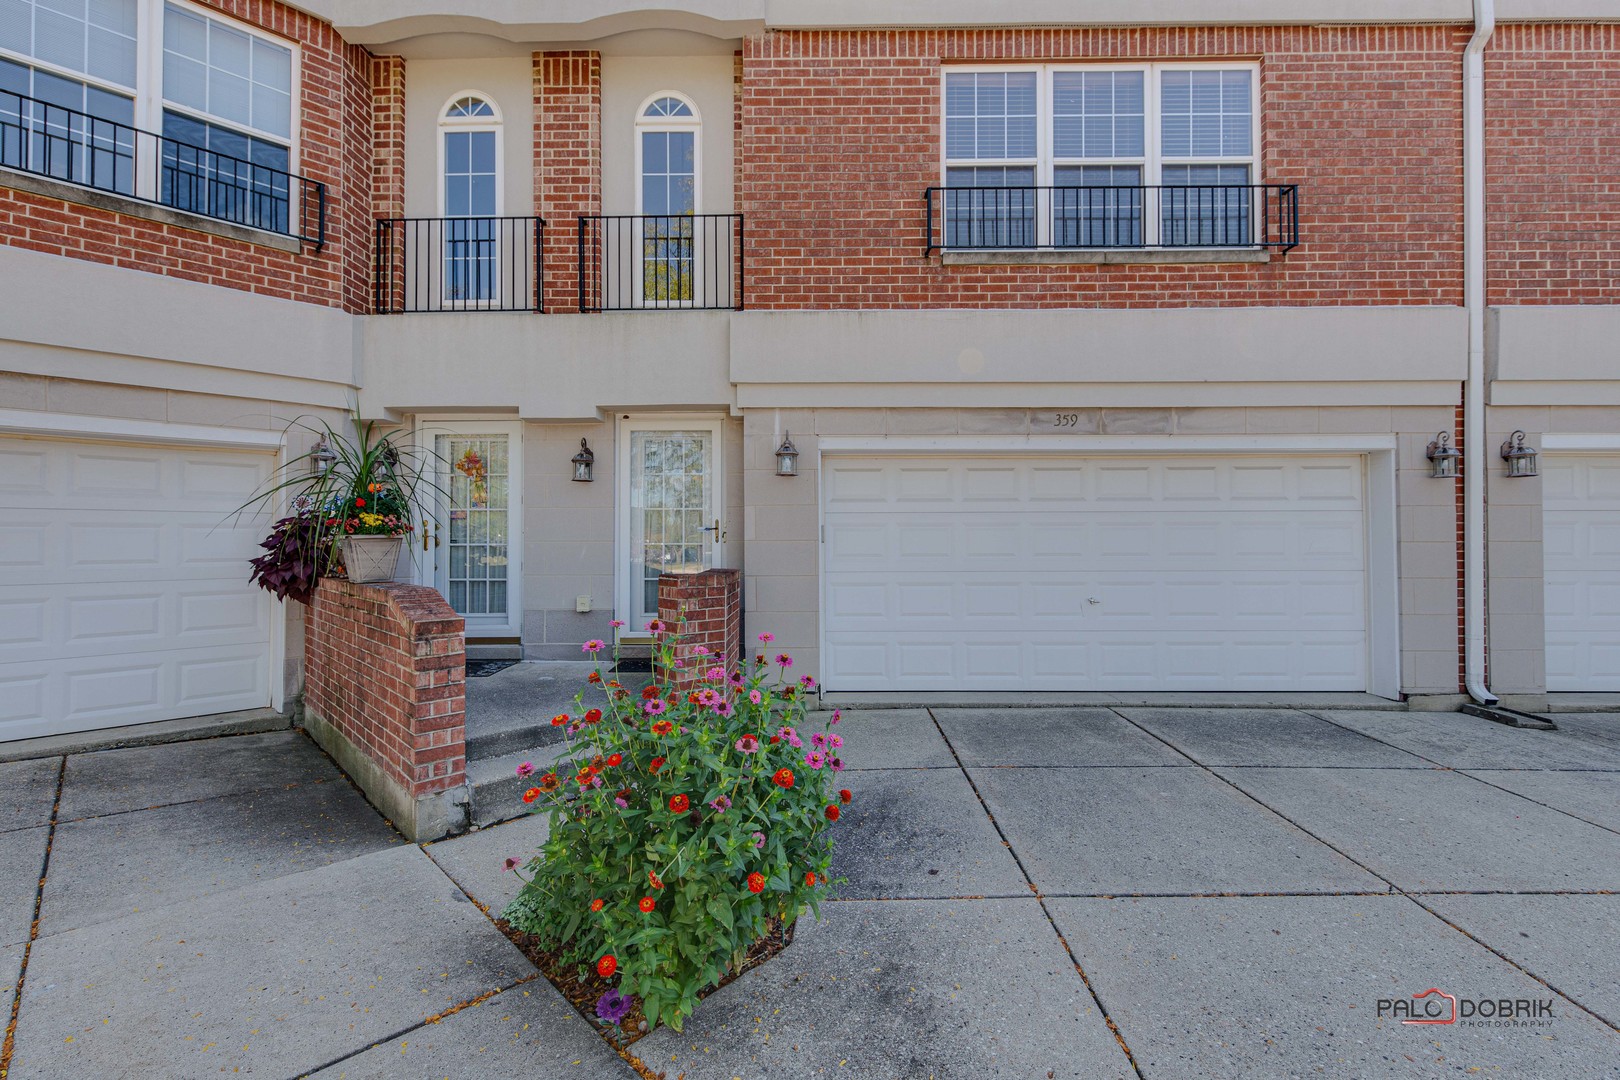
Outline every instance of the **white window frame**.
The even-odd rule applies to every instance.
[[[445,171],[446,159],[445,136],[451,132],[492,132],[495,137],[495,218],[503,215],[505,203],[504,178],[504,115],[494,95],[475,89],[464,89],[449,96],[439,111],[437,125],[437,156],[436,203],[440,217],[450,217],[446,208]],[[490,107],[493,113],[493,117],[450,117],[449,111],[457,102],[469,97],[479,99]],[[482,217],[486,215],[468,215],[472,217]]]
[[[647,213],[644,203],[643,135],[648,133],[689,132],[693,133],[693,223],[692,227],[693,279],[691,298],[658,300],[646,296],[643,239],[638,228],[635,235],[628,237],[630,256],[636,264],[635,285],[631,294],[633,306],[663,309],[689,308],[698,305],[703,281],[701,229],[698,219],[702,214],[702,160],[703,146],[701,113],[695,101],[688,95],[676,90],[663,90],[649,95],[638,105],[633,126],[634,156],[634,213],[639,217]],[[664,98],[673,98],[685,104],[692,114],[687,117],[649,117],[645,115],[650,105]]]
[[[620,415],[615,434],[616,459],[614,464],[615,486],[615,617],[627,625],[616,629],[617,640],[622,643],[644,644],[653,640],[644,627],[634,623],[632,589],[641,584],[631,579],[631,434],[636,431],[702,431],[710,435],[713,458],[711,466],[711,496],[713,516],[723,523],[721,532],[711,535],[711,566],[724,566],[724,522],[726,515],[724,480],[724,420],[711,414],[673,414],[639,415]]]
[[[1140,166],[1143,188],[1161,185],[1164,165],[1247,165],[1252,185],[1261,183],[1259,171],[1263,158],[1260,106],[1260,62],[1251,60],[1115,63],[979,64],[942,66],[940,78],[939,186],[948,187],[948,169],[976,167],[1033,167],[1036,188],[1051,188],[1057,166]],[[1137,158],[1056,158],[1054,151],[1053,73],[1142,71],[1144,87],[1144,155]],[[945,103],[949,76],[954,74],[1027,72],[1036,71],[1036,156],[1033,162],[1028,158],[953,159],[948,156]],[[1250,72],[1251,153],[1245,156],[1199,157],[1165,157],[1162,153],[1162,77],[1166,71],[1245,70]],[[1157,247],[1158,213],[1149,213],[1144,199],[1143,216],[1143,247]],[[1037,199],[1036,230],[1038,247],[1052,244],[1050,213],[1041,214]]]
[[[130,87],[1,48],[0,57],[133,100],[133,128],[161,137],[164,111],[169,109],[194,119],[238,131],[255,138],[287,147],[289,155],[288,173],[298,174],[300,154],[302,53],[300,43],[187,0],[136,0],[136,64],[135,85]],[[165,6],[170,2],[207,19],[213,20],[291,52],[289,137],[274,134],[168,101],[162,90]],[[155,170],[136,170],[136,196],[152,201],[157,198]],[[138,148],[138,153],[151,154],[159,152],[156,144]],[[155,142],[149,138],[137,140],[138,144]]]

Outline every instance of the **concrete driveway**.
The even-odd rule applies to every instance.
[[[1620,715],[1559,715],[1559,732],[1523,732],[1452,714],[1116,708],[856,712],[842,723],[855,799],[841,833],[836,870],[849,880],[786,953],[708,998],[681,1034],[661,1029],[631,1048],[650,1069],[675,1077],[976,1077],[1615,1076],[1620,1039]],[[422,848],[404,843],[300,733],[285,732],[0,764],[0,1009],[10,1010],[26,956],[10,1079],[96,1075],[325,1077],[634,1076],[489,922],[518,884],[500,861],[534,850],[543,824],[528,818]],[[1477,1013],[1480,1001],[1525,1001],[1536,1027],[1466,1017],[1451,1025],[1408,1025],[1380,1010],[1434,987]]]

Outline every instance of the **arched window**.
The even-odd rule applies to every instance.
[[[698,235],[693,218],[700,208],[700,118],[694,102],[676,92],[661,92],[644,101],[636,119],[637,213],[643,216],[641,233],[642,303],[686,305],[695,301],[694,289],[699,273]]]
[[[501,116],[495,102],[481,93],[464,91],[452,96],[440,114],[440,207],[443,218],[443,284],[446,302],[454,304],[488,304],[500,295],[498,225],[503,200],[502,175]]]

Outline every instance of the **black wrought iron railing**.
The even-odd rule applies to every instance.
[[[253,228],[292,236],[318,248],[324,245],[326,226],[326,188],[322,183],[275,168],[234,157],[10,91],[0,90],[0,166]]]
[[[686,214],[682,215],[586,215],[578,218],[578,295],[581,312],[690,309],[742,309],[744,305],[744,222],[742,214]]]
[[[1034,250],[1162,248],[1268,248],[1286,252],[1299,243],[1298,185],[1211,185],[1188,185],[1040,187],[934,187],[926,190],[925,254],[946,250]]]
[[[544,312],[544,220],[537,216],[517,217],[397,218],[375,220],[374,232],[373,289],[376,314],[458,311]]]

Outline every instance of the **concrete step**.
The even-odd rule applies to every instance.
[[[537,774],[545,771],[565,751],[565,746],[559,742],[548,745],[534,746],[480,759],[469,758],[466,772],[469,791],[469,823],[480,828],[524,816],[531,811],[522,801],[522,793],[534,784],[533,778],[521,778],[516,774],[517,767],[526,761],[535,765]]]
[[[501,717],[481,720],[475,724],[469,722],[465,731],[466,756],[470,762],[487,760],[530,749],[562,743],[562,737],[558,729],[552,727],[548,720],[538,721],[525,717]]]

